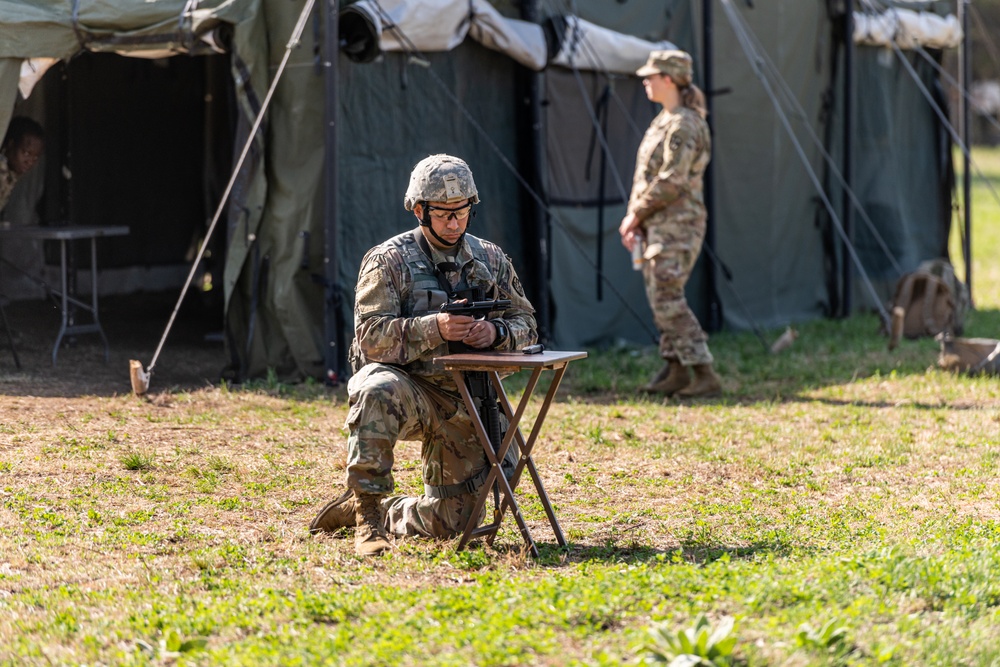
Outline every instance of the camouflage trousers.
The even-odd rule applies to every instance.
[[[705,231],[705,220],[701,218],[680,221],[654,215],[644,223],[647,249],[659,244],[661,251],[645,263],[643,273],[647,295],[660,336],[659,353],[666,360],[678,360],[685,366],[713,363],[713,359],[707,344],[708,336],[687,304],[684,289],[699,255]]]
[[[394,488],[393,469],[395,443],[400,440],[416,440],[421,442],[422,475],[425,485],[440,486],[462,483],[473,477],[488,464],[487,458],[476,436],[475,428],[460,396],[393,366],[368,363],[348,383],[350,407],[346,425],[349,429],[347,472],[347,486],[357,493],[390,494]],[[386,529],[390,534],[445,538],[463,531],[474,509],[477,493],[469,493],[443,499],[425,496],[393,496],[382,502],[386,513]]]

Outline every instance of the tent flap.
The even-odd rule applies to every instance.
[[[678,47],[669,41],[651,42],[601,27],[575,16],[567,15],[555,23],[561,46],[552,63],[566,68],[632,75],[644,63],[652,50],[673,49]]]

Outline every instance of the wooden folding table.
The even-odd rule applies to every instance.
[[[474,509],[457,548],[462,550],[472,538],[485,535],[488,543],[492,545],[506,510],[510,508],[524,540],[533,556],[538,557],[538,549],[522,514],[514,494],[523,472],[527,468],[559,545],[567,545],[531,454],[550,406],[570,361],[585,358],[588,353],[580,351],[545,351],[537,354],[525,354],[521,352],[474,352],[451,354],[434,360],[435,364],[452,374],[475,426],[478,437],[489,461],[490,471],[481,489]],[[498,450],[494,450],[464,377],[465,372],[485,372],[496,391],[499,404],[509,421],[509,426]],[[543,370],[551,370],[555,373],[535,420],[529,437],[525,440],[519,425]],[[501,381],[500,374],[516,372],[523,369],[533,369],[517,409],[513,409]],[[476,526],[494,484],[499,485],[502,501],[494,513],[494,521],[488,525]],[[520,449],[520,455],[510,480],[503,475],[501,464],[510,445],[516,440]]]

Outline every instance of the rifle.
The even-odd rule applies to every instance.
[[[503,431],[501,424],[498,396],[486,371],[466,371],[464,375],[464,379],[490,441],[494,455],[498,455],[502,443]],[[465,299],[443,304],[440,310],[446,313],[471,316],[476,319],[484,319],[490,312],[503,310],[511,306],[510,299],[474,300]],[[517,460],[517,451],[512,441],[502,463],[505,476],[510,477]],[[499,517],[499,484],[494,483],[494,514]],[[459,342],[450,342],[449,347],[452,352],[469,351],[470,348]]]

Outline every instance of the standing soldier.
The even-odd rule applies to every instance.
[[[355,333],[350,355],[354,374],[349,383],[347,491],[324,507],[310,524],[310,532],[331,532],[347,526],[356,526],[355,550],[360,555],[376,555],[391,548],[389,536],[451,537],[465,529],[490,468],[472,421],[451,375],[433,366],[433,359],[447,354],[450,341],[485,350],[517,350],[537,341],[534,313],[510,261],[498,245],[465,233],[479,198],[470,167],[461,159],[446,155],[433,155],[419,162],[412,171],[404,200],[405,209],[414,212],[419,227],[394,237],[369,250],[362,261],[356,290]],[[421,457],[425,494],[414,497],[388,495],[393,491],[393,451],[397,440],[422,440]],[[440,312],[441,306],[456,296],[474,299],[510,299],[510,306],[482,320]]]
[[[667,365],[642,389],[647,392],[688,397],[719,395],[722,383],[713,368],[713,358],[707,346],[708,337],[686,302],[684,288],[699,254],[705,233],[707,216],[703,196],[703,176],[710,159],[711,142],[703,93],[692,81],[692,60],[689,54],[680,50],[652,51],[646,64],[636,72],[642,79],[647,98],[663,107],[647,130],[638,150],[633,185],[626,214],[619,229],[624,247],[631,251],[636,244],[645,244],[643,274],[647,294],[660,335],[659,353]]]

